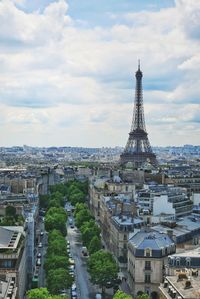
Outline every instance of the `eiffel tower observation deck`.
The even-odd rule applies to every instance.
[[[156,167],[158,163],[157,164],[156,155],[152,151],[150,143],[148,139],[148,134],[145,127],[144,111],[143,104],[142,80],[143,75],[140,69],[140,62],[138,65],[138,69],[136,73],[136,83],[135,98],[133,116],[131,129],[127,143],[123,153],[120,156],[120,163],[123,165],[129,163],[127,162],[132,162],[133,166],[137,168],[141,168],[145,163],[149,163]]]

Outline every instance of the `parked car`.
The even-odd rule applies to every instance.
[[[74,259],[71,259],[70,257],[69,262],[70,265],[75,265],[75,263]]]
[[[72,291],[71,293],[71,297],[72,299],[76,299],[77,297],[77,292],[76,291]]]
[[[82,248],[82,252],[83,256],[88,256],[88,252],[86,247],[84,245]]]
[[[38,266],[41,266],[41,259],[39,257],[36,262],[37,267]]]
[[[42,248],[42,243],[40,242],[38,246],[40,248]]]
[[[71,291],[76,291],[76,284],[74,282],[71,287]]]
[[[41,258],[41,254],[42,253],[38,252],[37,257],[40,258]]]

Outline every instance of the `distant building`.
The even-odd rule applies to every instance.
[[[165,214],[168,218],[172,219],[176,219],[178,217],[182,217],[191,214],[193,205],[193,203],[187,195],[187,191],[185,188],[163,185],[146,185],[146,188],[138,191],[137,194],[137,204],[141,211],[146,210],[150,211],[151,217],[151,222],[156,223],[160,222],[160,216]]]

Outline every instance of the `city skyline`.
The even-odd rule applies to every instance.
[[[200,63],[199,49],[200,45],[199,24],[200,3],[194,0],[189,1],[183,0],[169,1],[147,0],[104,1],[84,0],[76,0],[42,1],[14,0],[1,0],[0,6],[0,146],[7,146],[27,144],[31,146],[77,146],[90,147],[113,146],[125,146],[128,132],[130,131],[134,103],[135,81],[138,59],[140,59],[143,74],[144,110],[147,129],[152,146],[182,145],[189,144],[198,145],[200,130],[200,103],[199,99],[200,89],[199,69]]]

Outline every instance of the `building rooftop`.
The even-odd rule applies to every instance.
[[[200,231],[200,219],[195,219],[194,221],[193,217],[189,216],[185,216],[187,217],[183,217],[177,220],[177,226],[170,230],[172,230],[173,231],[173,235],[176,237],[180,237],[185,235],[187,234],[191,234],[191,233],[196,231],[196,232]],[[163,233],[167,233],[167,231],[171,229],[170,228],[166,226],[162,225],[155,225],[157,226],[153,226],[153,229],[159,232]]]
[[[186,250],[183,252],[173,254],[173,257],[195,257],[200,258],[200,246],[191,250]]]
[[[114,222],[115,221],[117,224],[122,225],[126,225],[141,224],[143,223],[143,220],[139,218],[135,218],[130,216],[124,215],[120,216],[121,215],[117,216],[113,216],[112,218]]]
[[[174,244],[174,243],[167,234],[160,233],[152,230],[147,232],[148,231],[144,231],[140,230],[142,231],[136,233],[130,240],[130,244],[131,242],[133,244],[135,248],[140,249],[144,249],[149,248],[153,250],[159,250]]]
[[[19,232],[19,230],[12,229],[12,227],[6,228],[8,227],[0,227],[0,249],[16,249],[21,236],[21,232]]]
[[[180,294],[181,298],[188,299],[199,299],[200,297],[200,277],[198,276],[196,277],[192,276],[187,279],[183,279],[179,280],[177,276],[168,276],[167,275],[166,280],[168,280],[169,284],[172,285],[175,290],[176,291]],[[190,281],[191,285],[191,287],[186,288],[186,281]]]

